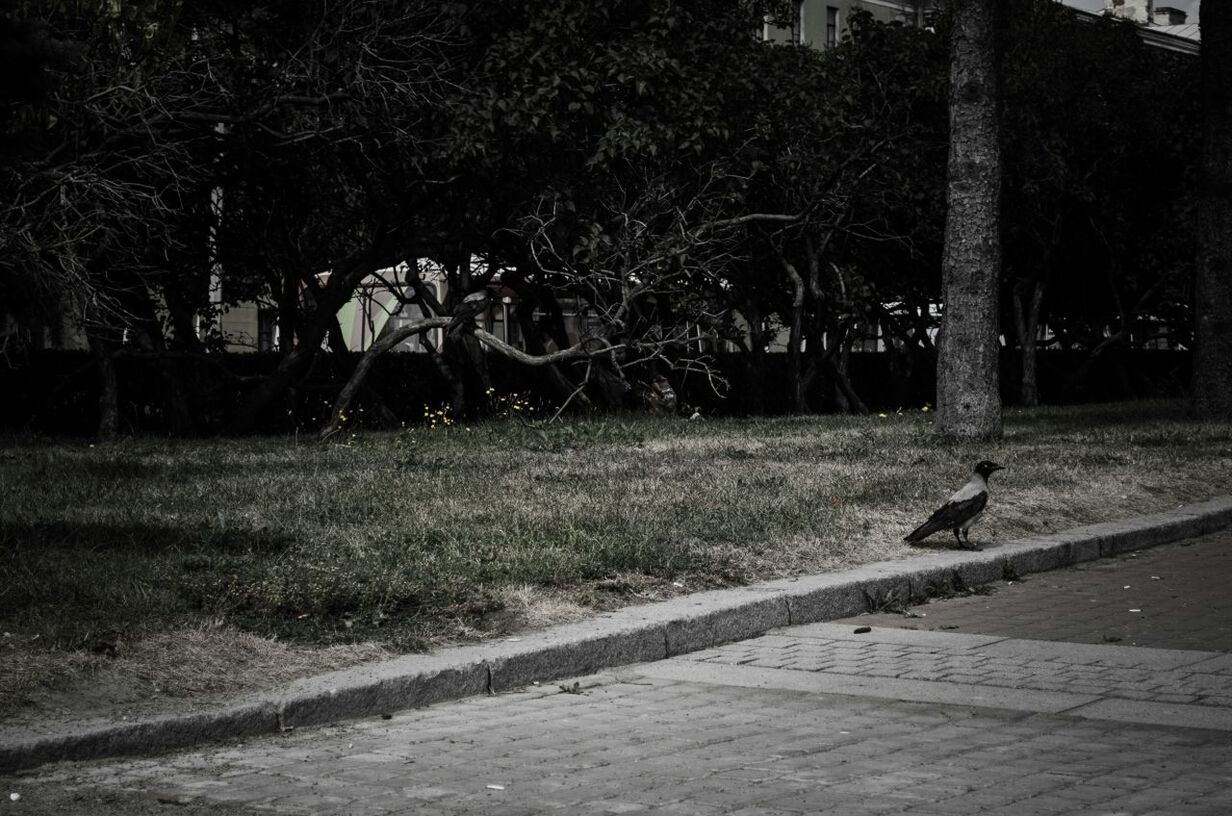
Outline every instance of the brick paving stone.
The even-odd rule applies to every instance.
[[[849,624],[1001,635],[1022,638],[1213,651],[1232,652],[1232,593],[1227,592],[1227,578],[1232,575],[1232,529],[1199,538],[1035,575],[1015,582],[994,582],[995,593],[934,601],[913,610],[926,614],[922,619],[883,613],[844,619]]]
[[[1023,689],[1173,704],[1199,704],[1224,708],[1232,694],[1232,665],[1216,661],[1217,653],[1138,649],[1109,645],[1071,647],[1035,641],[1005,640],[989,643],[958,634],[935,635],[927,648],[878,640],[891,630],[878,629],[856,642],[835,637],[843,628],[843,623],[780,630],[741,644],[706,651],[704,661],[708,666],[740,665],[740,657],[752,649],[762,655],[753,666],[846,676],[939,681],[964,685]],[[781,658],[782,654],[805,646],[817,655],[842,655],[862,650],[864,658],[858,666],[843,659],[791,666]],[[972,651],[975,647],[997,652],[996,658]],[[1138,664],[1165,668],[1134,668]],[[676,660],[694,660],[689,654]],[[1196,672],[1195,665],[1209,670]]]

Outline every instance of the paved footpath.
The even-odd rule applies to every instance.
[[[0,813],[385,814],[723,814],[727,816],[786,814],[1157,814],[1232,814],[1232,655],[1226,633],[1232,535],[1220,534],[1119,559],[1046,574],[985,593],[910,609],[917,617],[876,615],[775,630],[763,637],[584,678],[357,722],[148,759],[67,764],[0,779]]]
[[[910,609],[907,614],[861,615],[858,624],[916,629],[973,632],[1021,638],[1232,652],[1232,530],[1213,535],[1085,563],[1071,568],[1031,575],[1020,581],[997,583],[995,596],[974,595]]]

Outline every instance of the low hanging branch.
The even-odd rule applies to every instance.
[[[586,338],[566,349],[541,355],[531,355],[504,342],[490,333],[480,329],[475,329],[474,334],[481,342],[497,351],[526,365],[541,366],[577,359],[586,359],[614,353],[625,345],[613,345],[605,339],[596,337]]]
[[[346,419],[346,414],[353,399],[362,386],[370,369],[376,358],[409,337],[426,332],[432,329],[446,327],[453,321],[451,316],[422,319],[398,328],[373,343],[360,360],[351,376],[338,395],[333,406],[330,419],[320,432],[320,439],[326,439],[338,432]]]
[[[422,319],[398,328],[376,342],[365,352],[348,381],[339,393],[332,408],[330,419],[320,432],[319,438],[325,440],[338,433],[345,421],[349,408],[377,357],[393,348],[409,337],[435,329],[448,327],[455,319],[451,316]],[[541,355],[531,355],[508,344],[486,331],[474,328],[474,335],[484,345],[525,365],[540,366],[577,359],[586,359],[614,353],[623,346],[614,346],[603,338],[587,338],[566,349]]]

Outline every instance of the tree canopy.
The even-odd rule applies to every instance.
[[[904,401],[911,374],[934,366],[944,206],[949,18],[926,30],[852,14],[844,40],[825,50],[760,42],[757,21],[788,12],[787,3],[649,0],[577,5],[528,0],[493,5],[383,0],[335,2],[21,2],[0,19],[0,76],[0,295],[19,335],[31,341],[69,321],[87,338],[105,382],[117,353],[218,362],[217,314],[241,302],[257,302],[276,315],[282,341],[275,370],[251,381],[236,374],[241,403],[225,422],[196,413],[182,368],[166,367],[165,409],[177,431],[255,428],[315,368],[323,347],[346,350],[336,314],[377,271],[389,270],[382,285],[436,327],[476,291],[508,292],[524,352],[541,358],[584,340],[582,349],[545,367],[559,402],[612,407],[630,403],[644,384],[702,373],[722,391],[717,352],[734,349],[754,386],[751,407],[779,387],[789,411],[864,409],[846,373],[850,352],[872,342],[888,352]],[[1033,353],[1044,324],[1051,343],[1090,351],[1140,342],[1166,324],[1174,342],[1187,342],[1190,320],[1180,252],[1190,233],[1195,64],[1150,50],[1123,23],[1080,23],[1054,2],[1014,4],[1003,88],[1007,260],[1000,299],[1008,340]],[[487,353],[508,353],[471,331],[451,331],[429,352],[460,410],[482,409]],[[782,383],[763,380],[771,347],[787,349]],[[448,280],[443,303],[420,276],[430,266]]]

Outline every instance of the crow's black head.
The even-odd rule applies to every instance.
[[[1004,469],[1004,467],[989,460],[982,460],[976,464],[974,471],[985,479],[995,471]]]

